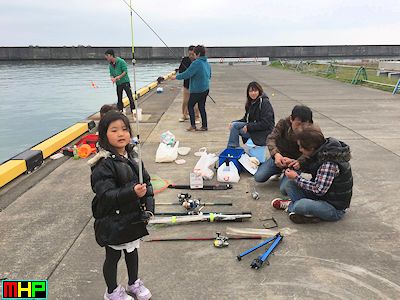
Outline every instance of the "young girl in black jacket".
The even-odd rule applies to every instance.
[[[137,155],[130,143],[132,134],[128,118],[120,112],[109,111],[99,123],[99,144],[101,148],[98,154],[88,162],[92,168],[91,183],[95,196],[92,203],[92,209],[95,220],[94,226],[96,241],[100,246],[105,247],[106,257],[103,267],[103,272],[107,287],[104,297],[105,300],[127,300],[134,299],[129,295],[134,295],[140,300],[150,299],[151,294],[138,277],[138,257],[139,239],[148,234],[146,227],[149,211],[154,211],[154,195],[149,176],[143,166],[143,184],[139,183],[139,170]],[[117,284],[117,265],[121,255],[121,249],[124,253],[129,279],[126,291],[122,286]]]
[[[245,114],[242,119],[232,122],[229,126],[230,134],[227,146],[229,148],[234,148],[239,147],[239,137],[241,136],[245,143],[250,137],[256,146],[265,146],[267,137],[272,131],[275,125],[274,116],[274,111],[268,97],[264,93],[260,84],[256,82],[249,82],[246,93],[247,99],[245,107]]]

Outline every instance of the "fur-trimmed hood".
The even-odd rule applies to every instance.
[[[89,159],[87,163],[88,163],[91,168],[93,168],[101,159],[110,157],[115,158],[116,156],[116,154],[110,151],[103,149],[99,147],[99,151],[98,152],[93,158]],[[131,144],[129,144],[126,148],[130,158],[138,162],[137,157],[136,147],[135,147]]]
[[[111,156],[112,155],[109,151],[99,148],[99,151],[93,158],[89,159],[87,163],[88,163],[90,167],[94,167],[102,158],[106,158]]]
[[[331,137],[326,139],[326,141],[315,153],[317,161],[322,162],[332,161],[337,163],[350,161],[351,157],[351,153],[350,148],[347,144],[334,138]]]

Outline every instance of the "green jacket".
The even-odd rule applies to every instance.
[[[126,75],[121,78],[121,79],[115,82],[117,83],[115,84],[120,85],[124,83],[129,83],[130,81],[128,74],[128,72],[127,63],[122,58],[118,57],[116,57],[115,65],[111,63],[109,65],[110,76],[112,77],[116,77],[123,73],[125,70],[126,74]]]

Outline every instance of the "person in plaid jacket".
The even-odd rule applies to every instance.
[[[322,220],[327,221],[336,221],[342,218],[346,210],[350,205],[352,194],[353,180],[351,167],[349,162],[351,155],[349,146],[343,142],[331,137],[327,139],[317,127],[310,126],[305,128],[299,133],[296,136],[300,151],[307,159],[300,167],[302,172],[311,174],[312,178],[309,180],[301,176],[294,170],[290,168],[286,169],[285,174],[290,180],[286,188],[287,193],[290,198],[289,200],[285,200],[277,198],[271,202],[272,206],[278,209],[285,209],[289,214],[289,218],[295,223],[315,223]]]

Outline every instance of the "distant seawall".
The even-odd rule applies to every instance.
[[[333,45],[331,46],[265,46],[243,47],[207,47],[207,55],[210,57],[268,57],[271,59],[309,59],[344,58],[400,58],[400,45]],[[106,49],[110,48],[114,49],[119,56],[126,58],[131,58],[131,47],[102,47],[80,46],[51,47],[31,46],[29,47],[0,47],[0,60],[83,60],[92,60],[104,59],[104,53]],[[165,47],[135,47],[135,58],[141,60],[160,60],[177,59],[186,54],[186,47],[171,47],[173,54]]]

